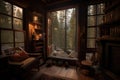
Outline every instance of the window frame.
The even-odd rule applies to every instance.
[[[86,39],[88,39],[86,41],[87,45],[86,44],[87,52],[95,52],[97,47],[96,40],[99,36],[100,38],[100,32],[98,31],[99,27],[100,24],[98,24],[98,20],[97,22],[99,16],[102,16],[100,15],[104,16],[104,13],[102,12],[98,14],[98,5],[103,4],[104,5],[104,9],[103,10],[105,9],[105,3],[103,2],[95,4],[88,4],[87,10],[87,35]],[[95,37],[88,37],[88,29],[91,28],[95,28]],[[95,25],[90,26],[89,24],[88,26],[88,17],[90,17],[93,16],[95,17]],[[91,5],[95,6],[95,9],[93,10],[97,10],[93,12],[96,12],[94,14],[90,14],[88,13],[89,9],[88,11],[89,8],[88,7]],[[87,46],[90,44],[88,42],[89,39],[92,39],[90,40],[94,39],[95,41],[94,40],[95,43],[94,47]],[[100,9],[102,8],[101,6]],[[101,24],[103,23],[102,21]],[[104,18],[104,17],[103,16],[103,18]]]
[[[25,46],[25,32],[23,28],[23,16],[24,9],[23,8],[19,6],[3,0],[2,1],[6,3],[9,3],[11,6],[11,15],[3,12],[0,12],[0,15],[3,15],[9,17],[7,16],[11,17],[11,24],[10,22],[11,26],[10,28],[8,27],[9,28],[0,27],[0,51],[3,52],[1,51],[7,48],[22,47],[24,48]],[[3,43],[1,42],[2,40],[2,33],[1,32],[5,30],[6,31],[12,31],[13,35],[13,42],[7,42]],[[21,10],[20,9],[23,11],[21,12],[20,12],[22,16],[21,18],[19,17],[15,17],[13,14],[13,10],[14,12],[13,7],[13,6],[17,6],[15,7],[21,8],[17,10]],[[16,42],[15,39],[15,32],[22,32],[23,34],[23,38],[22,36],[23,40],[23,41],[20,42]],[[21,29],[14,29],[14,21],[12,20],[16,19],[21,20],[22,23],[19,23],[19,20],[18,23],[15,24],[22,26],[21,27]],[[24,45],[21,46],[16,46],[17,43],[20,43]],[[2,45],[6,45],[8,46],[6,47],[3,48]],[[10,45],[9,47],[8,44],[13,44],[13,46],[11,47]],[[18,14],[17,12],[16,14]],[[3,4],[4,4],[5,3],[3,3]],[[19,15],[20,15],[20,14],[19,13]],[[1,19],[2,19],[2,18],[1,17]],[[3,24],[4,24],[4,23],[3,22]],[[2,54],[2,53],[1,52],[1,54]],[[21,25],[21,24],[22,24],[22,25]]]
[[[75,34],[77,35],[75,37],[76,37],[76,41],[75,41],[75,51],[78,51],[78,45],[77,42],[78,42],[78,17],[77,16],[74,17],[76,18],[76,24],[75,25],[76,25],[76,31]],[[75,14],[78,15],[78,10],[76,6],[68,7],[67,8],[55,9],[55,10],[50,10],[50,11],[48,11],[48,14],[49,12],[56,12],[56,11],[67,10],[67,9],[72,9],[72,8],[75,8]],[[51,23],[47,14],[48,23],[47,23],[47,34],[49,36],[49,31],[48,31],[49,29],[48,28],[50,27],[48,24]],[[52,41],[49,41],[50,39],[47,40],[47,45],[48,47],[52,47],[48,45],[51,45]],[[66,12],[65,12],[65,16],[66,16]],[[65,26],[67,23],[65,23]],[[66,29],[65,32],[66,32]],[[50,52],[51,52],[51,49]],[[48,54],[49,54],[49,51]],[[52,29],[50,28],[50,29]],[[67,38],[67,36],[66,37]],[[67,43],[66,41],[65,41]],[[66,21],[66,20],[65,21]],[[52,32],[52,31],[51,31]],[[52,33],[51,33],[52,34]],[[65,34],[66,34],[66,33]],[[51,35],[50,35],[51,36]],[[51,37],[52,38],[52,37]],[[65,39],[66,40],[66,39]],[[49,43],[50,42],[50,43]],[[66,46],[66,45],[65,45]],[[51,48],[52,49],[52,48]]]

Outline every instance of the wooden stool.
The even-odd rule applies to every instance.
[[[84,61],[81,61],[81,68],[84,74],[88,76],[94,76],[95,71],[93,67],[91,66],[93,66],[91,61],[86,60],[82,60]]]

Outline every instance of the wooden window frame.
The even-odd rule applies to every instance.
[[[3,49],[2,49],[2,44],[6,44],[7,45],[7,44],[13,44],[13,47],[16,47],[16,45],[15,44],[17,44],[17,43],[23,43],[23,46],[22,47],[25,47],[25,31],[23,30],[23,8],[3,0],[5,2],[9,3],[11,6],[12,9],[11,9],[12,11],[11,11],[11,15],[7,14],[8,13],[0,12],[1,15],[8,16],[11,17],[11,19],[12,21],[11,21],[11,28],[3,28],[3,27],[0,27],[0,52],[1,52],[0,55],[2,54],[2,51]],[[6,42],[6,43],[3,43],[1,42],[1,32],[2,30],[11,31],[13,32],[13,42]],[[16,6],[22,9],[22,18],[17,17],[13,16],[13,6]],[[24,41],[21,42],[17,42],[15,41],[15,32],[22,32],[24,34],[24,37],[23,38],[24,38]],[[15,18],[22,21],[22,29],[14,29],[14,27],[13,26],[15,26],[13,25],[14,23],[13,20]],[[21,47],[20,45],[19,47]],[[17,46],[18,47],[18,46]]]

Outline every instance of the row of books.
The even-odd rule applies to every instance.
[[[109,31],[110,32],[108,28],[109,27],[103,27],[105,28],[101,28],[101,34],[100,32],[101,36],[105,35],[109,35]]]
[[[120,24],[119,26],[111,27],[110,28],[110,36],[115,37],[120,37]]]
[[[120,11],[120,6],[117,8],[116,8],[108,13],[105,14],[104,19],[104,23],[109,23],[118,21],[120,18],[120,13],[119,15]]]

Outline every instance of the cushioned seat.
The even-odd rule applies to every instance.
[[[29,73],[27,72],[31,71],[31,69],[36,68],[39,70],[39,58],[37,57],[35,57],[31,55],[28,55],[31,53],[28,53],[21,48],[19,47],[15,48],[6,49],[5,52],[9,57],[8,59],[8,63],[9,69],[11,73],[12,74],[16,76],[16,75],[20,77],[26,73]]]
[[[30,57],[20,62],[10,61],[9,60],[9,64],[14,65],[20,65],[22,67],[20,68],[25,68],[36,60],[36,58],[34,57]]]
[[[82,62],[81,60],[81,68],[84,74],[88,76],[94,76],[95,72],[94,68],[93,67],[92,61],[87,60],[83,60]]]

